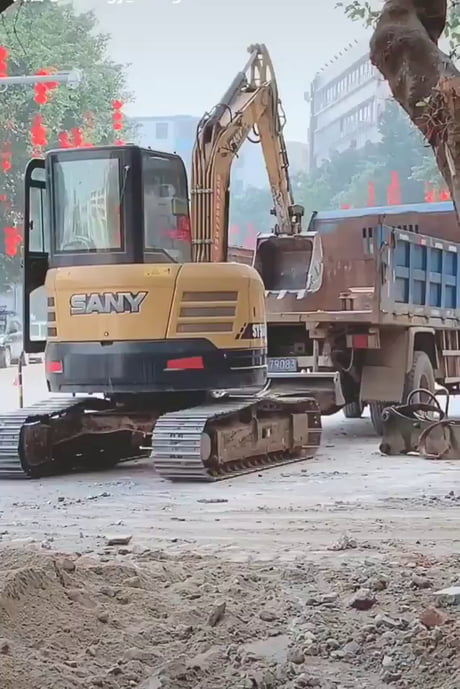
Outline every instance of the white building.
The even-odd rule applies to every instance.
[[[314,169],[330,156],[335,151],[342,152],[353,144],[360,148],[367,142],[375,142],[379,141],[378,120],[389,96],[388,86],[376,69],[369,62],[368,44],[354,43],[340,53],[318,73],[312,83],[307,99],[310,103],[310,124],[309,133],[310,155],[310,169]]]

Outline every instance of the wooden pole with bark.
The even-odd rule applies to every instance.
[[[378,19],[370,43],[370,59],[388,83],[393,95],[425,137],[433,149],[438,167],[450,191],[460,223],[460,73],[452,61],[438,46],[438,42],[445,28],[447,12],[447,0],[385,0],[382,11]]]

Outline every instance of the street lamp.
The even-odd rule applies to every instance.
[[[11,85],[22,85],[54,82],[64,84],[73,89],[78,87],[82,81],[83,75],[80,69],[72,69],[74,70],[53,73],[45,75],[25,75],[0,77],[0,91],[3,92]]]

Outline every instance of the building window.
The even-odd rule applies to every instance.
[[[168,123],[166,122],[158,122],[157,121],[155,130],[156,134],[155,135],[157,140],[163,140],[168,139],[169,130]]]

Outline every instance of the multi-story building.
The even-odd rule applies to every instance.
[[[388,86],[376,69],[370,63],[367,45],[360,43],[350,45],[323,68],[315,77],[306,98],[310,103],[310,125],[309,130],[310,170],[319,165],[335,151],[341,152],[353,145],[360,148],[367,142],[378,142],[380,135],[378,129],[379,116],[384,108],[389,94]]]

